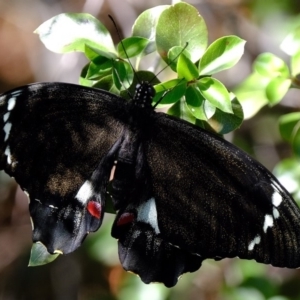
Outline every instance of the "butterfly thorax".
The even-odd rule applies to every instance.
[[[142,82],[139,84],[137,84],[134,96],[132,100],[132,104],[141,108],[149,109],[153,110],[152,103],[153,98],[155,95],[155,91],[152,85],[148,82]]]

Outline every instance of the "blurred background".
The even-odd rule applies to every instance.
[[[145,285],[137,277],[124,271],[117,260],[117,241],[110,237],[110,229],[114,215],[106,214],[105,221],[99,232],[88,237],[83,246],[74,253],[60,258],[48,265],[39,267],[27,267],[31,248],[31,230],[26,197],[14,181],[4,174],[0,172],[0,300],[25,299],[32,300],[39,299],[64,300],[73,299],[96,300],[109,299],[132,300],[138,299],[153,300],[173,299],[200,300],[300,300],[300,271],[276,268],[259,264],[253,261],[241,261],[237,259],[223,260],[219,262],[205,261],[200,270],[192,274],[185,274],[174,289],[168,289],[158,284]],[[117,43],[119,39],[107,14],[111,14],[115,19],[124,37],[131,35],[131,28],[137,16],[146,9],[160,4],[171,4],[171,1],[153,0],[144,1],[134,0],[121,1],[115,0],[0,0],[0,92],[28,83],[40,81],[60,81],[77,83],[81,69],[88,62],[81,53],[61,55],[48,51],[33,32],[41,23],[62,12],[87,12],[98,18],[109,30]],[[239,63],[233,68],[218,76],[229,89],[234,89],[251,71],[253,61],[261,52],[272,52],[287,61],[287,57],[279,48],[280,43],[295,25],[300,23],[300,2],[295,0],[194,0],[189,2],[196,7],[205,20],[208,28],[210,43],[221,36],[235,34],[247,41],[245,54]],[[271,108],[265,107],[254,117],[245,121],[240,129],[228,137],[271,170],[279,160],[290,155],[291,151],[288,145],[282,142],[275,122],[281,113],[299,110],[299,92],[290,90],[281,104]]]

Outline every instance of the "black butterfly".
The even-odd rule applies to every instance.
[[[62,83],[37,83],[7,92],[0,97],[1,130],[1,168],[14,177],[30,198],[29,208],[33,227],[33,241],[43,243],[50,253],[69,253],[79,247],[88,233],[98,229],[103,218],[107,188],[112,168],[116,165],[112,187],[113,203],[117,213],[112,230],[112,236],[118,239],[120,260],[124,268],[138,274],[145,283],[162,282],[169,287],[174,286],[182,273],[197,271],[204,259],[210,258],[218,260],[227,257],[239,257],[277,266],[294,268],[300,266],[300,211],[292,198],[271,173],[245,153],[216,135],[178,119],[162,113],[156,113],[151,105],[154,90],[147,82],[139,85],[131,102],[103,90]]]

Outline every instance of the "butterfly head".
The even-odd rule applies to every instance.
[[[145,81],[146,82],[142,82],[136,86],[135,93],[133,99],[133,105],[135,105],[144,108],[151,108],[152,110],[152,102],[153,98],[155,95],[155,91],[153,87],[149,82]]]

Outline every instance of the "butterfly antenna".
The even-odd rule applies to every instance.
[[[162,69],[156,74],[156,76],[148,83],[152,83],[151,82],[155,77],[161,73],[167,68],[171,65],[170,64],[174,62],[183,52],[187,47],[188,46],[188,42],[187,41],[184,47],[174,59]],[[167,89],[169,90],[166,90],[155,104],[153,107],[154,108],[158,107],[157,106],[162,100],[172,89]],[[184,79],[183,77],[176,86],[180,84]]]
[[[115,28],[119,39],[124,52],[125,53],[129,63],[136,77],[138,82],[140,83],[140,81],[131,62],[128,56],[124,45],[122,41],[120,32],[113,17],[110,15],[107,16],[111,19],[111,20]]]

